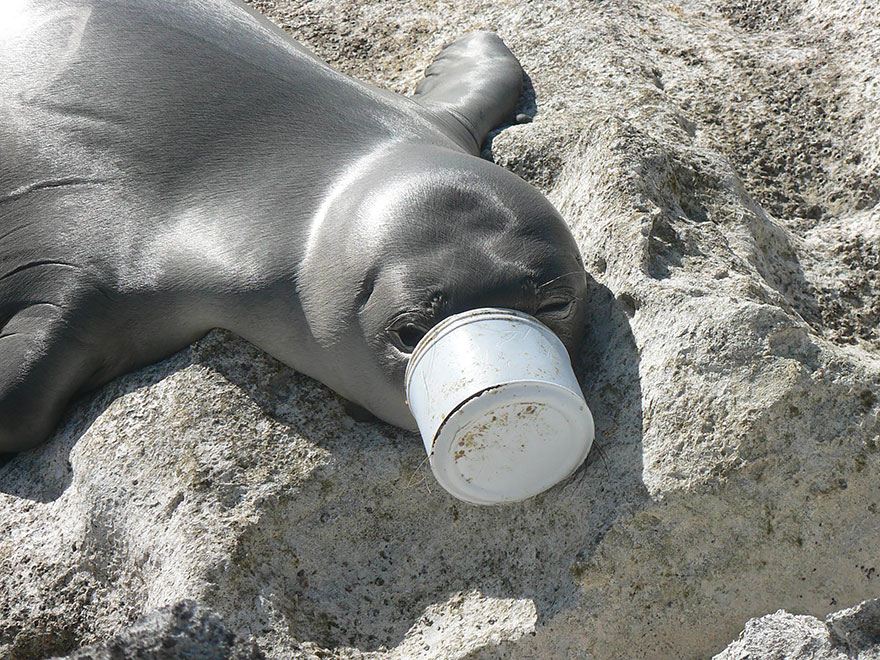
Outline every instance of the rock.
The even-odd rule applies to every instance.
[[[750,620],[737,640],[731,644],[721,653],[715,656],[713,660],[880,660],[880,600],[864,601],[858,606],[829,615],[823,623],[814,617],[802,615],[793,615],[781,610],[773,614]]]
[[[227,630],[217,615],[189,600],[183,600],[144,617],[123,633],[104,643],[79,650],[58,660],[116,660],[134,658],[146,660],[265,660],[265,656],[252,644],[243,643]]]
[[[446,41],[473,29],[495,29],[522,61],[529,79],[518,112],[534,118],[493,133],[483,155],[529,180],[549,196],[573,228],[592,278],[589,336],[582,353],[584,393],[595,416],[598,446],[573,478],[531,501],[497,508],[472,507],[452,499],[433,481],[419,437],[379,424],[353,422],[328,390],[278,364],[241,340],[219,331],[160,364],[121,378],[73,405],[53,441],[0,467],[0,657],[35,660],[111,639],[143,615],[188,598],[218,613],[227,629],[273,658],[468,659],[592,657],[701,658],[720,653],[751,618],[780,609],[815,618],[878,595],[880,531],[880,205],[880,17],[870,0],[689,0],[679,4],[631,0],[607,3],[390,0],[386,2],[254,0],[253,4],[339,69],[395,91],[408,93]]]
[[[870,601],[865,601],[856,607],[840,611],[828,616],[825,621],[830,633],[830,638],[833,644],[844,649],[850,655],[872,652],[876,658],[880,658],[880,598]]]

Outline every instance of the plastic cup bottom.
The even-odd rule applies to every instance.
[[[546,382],[529,380],[503,383],[473,395],[447,416],[435,437],[430,455],[430,463],[437,481],[455,497],[476,504],[498,504],[526,499],[542,492],[568,476],[583,462],[592,444],[594,432],[592,416],[583,399],[565,387]]]

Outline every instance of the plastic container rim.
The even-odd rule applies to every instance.
[[[587,405],[583,398],[582,394],[575,392],[570,388],[557,382],[534,378],[528,378],[509,381],[489,386],[469,396],[453,408],[440,423],[431,440],[431,450],[429,456],[433,456],[437,440],[446,427],[448,422],[463,408],[476,399],[491,391],[517,385],[529,385],[538,384],[565,393]]]
[[[560,348],[568,355],[567,350],[559,337],[548,327],[533,316],[517,310],[502,308],[478,308],[453,315],[446,318],[429,330],[419,342],[409,359],[405,373],[405,388],[408,399],[409,393],[409,386],[412,373],[430,345],[457,326],[469,324],[479,320],[503,319],[516,318],[547,332],[558,343]]]

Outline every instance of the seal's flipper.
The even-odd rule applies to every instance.
[[[45,440],[54,428],[81,378],[80,373],[91,365],[73,340],[63,338],[64,321],[57,317],[57,306],[50,303],[38,303],[24,309],[9,320],[0,330],[0,452],[19,452],[30,448]]]
[[[512,114],[516,107],[522,90],[523,72],[519,62],[496,34],[489,32],[474,32],[461,37],[445,48],[426,70],[425,77],[417,86],[413,98],[438,116],[458,134],[463,134],[461,126],[473,142],[472,152],[478,154],[487,134]]]

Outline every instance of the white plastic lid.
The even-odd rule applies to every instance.
[[[592,416],[583,399],[565,387],[542,381],[525,380],[504,383],[473,395],[448,416],[435,437],[430,458],[431,467],[439,483],[454,496],[474,504],[497,504],[522,500],[542,492],[571,474],[584,460],[592,444],[595,431]]]

